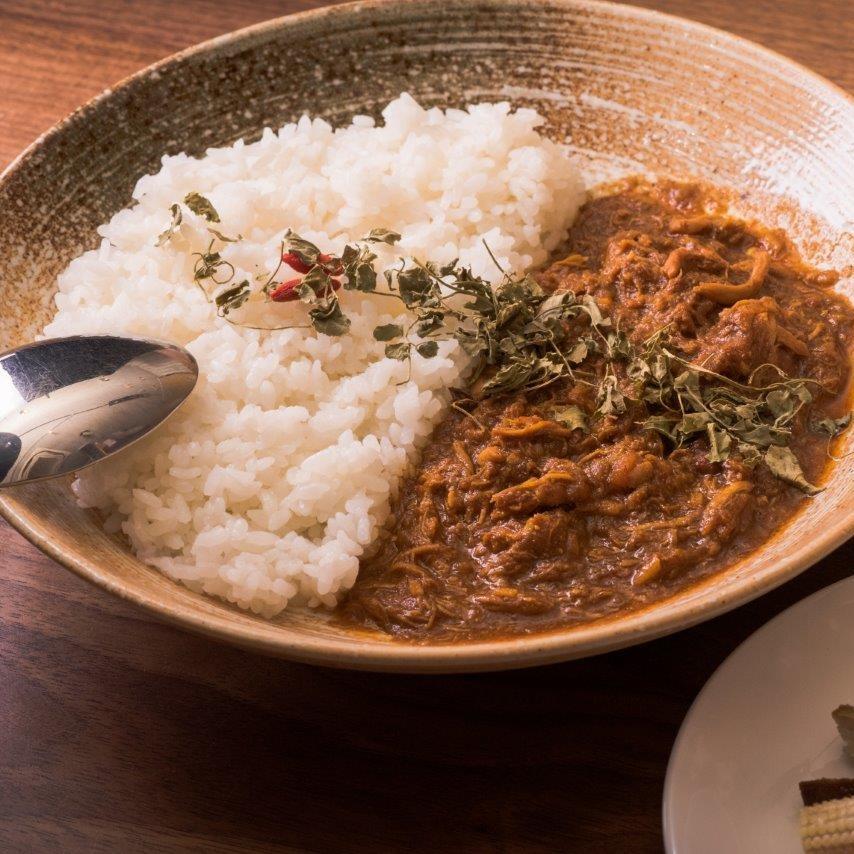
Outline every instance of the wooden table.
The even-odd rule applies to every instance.
[[[406,851],[660,852],[660,808],[666,761],[679,726],[695,694],[724,657],[749,634],[785,607],[852,572],[854,541],[762,600],[677,636],[591,660],[513,673],[450,677],[408,677],[337,672],[261,658],[166,627],[76,579],[3,524],[0,528],[0,851],[77,852]],[[123,0],[0,0],[0,161],[5,162],[53,122],[112,82],[175,50],[240,26],[315,5],[311,0]],[[646,0],[645,5],[703,20],[775,48],[854,91],[854,22],[846,0]]]

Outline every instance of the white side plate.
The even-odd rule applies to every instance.
[[[801,854],[798,819],[801,804],[798,781],[822,777],[854,777],[854,762],[846,758],[830,712],[841,703],[854,703],[854,577],[824,589],[786,610],[752,635],[724,661],[699,694],[681,727],[670,758],[664,790],[663,819],[667,854]]]

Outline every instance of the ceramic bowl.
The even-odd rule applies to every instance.
[[[0,182],[0,348],[30,340],[50,316],[56,275],[74,256],[96,244],[96,227],[129,202],[136,178],[157,169],[163,153],[202,154],[206,148],[258,137],[264,126],[277,127],[309,111],[340,125],[356,113],[376,114],[387,101],[406,89],[425,105],[460,106],[475,100],[502,100],[538,108],[546,119],[545,132],[574,150],[591,181],[628,172],[693,176],[736,189],[741,210],[788,228],[810,260],[845,268],[854,256],[849,220],[854,218],[854,102],[841,90],[788,60],[741,39],[687,21],[631,7],[578,0],[415,0],[344,5],[283,18],[215,39],[148,68],[94,99],[43,136],[11,165]],[[755,597],[807,568],[854,532],[854,457],[838,465],[826,490],[764,548],[720,575],[645,610],[571,629],[510,640],[415,646],[335,627],[323,613],[294,610],[271,622],[192,592],[136,560],[123,544],[102,532],[95,517],[75,506],[68,482],[51,482],[0,492],[0,512],[31,541],[80,576],[172,623],[269,654],[341,667],[411,671],[487,670],[571,659],[635,643],[692,625]]]

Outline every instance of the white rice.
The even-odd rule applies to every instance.
[[[542,263],[562,238],[583,197],[580,177],[559,146],[537,135],[542,120],[530,109],[511,111],[507,104],[479,104],[462,111],[425,110],[405,94],[386,107],[383,126],[358,116],[348,128],[333,130],[325,121],[306,117],[275,132],[267,128],[259,142],[211,150],[201,160],[182,155],[164,157],[161,172],[140,179],[134,193],[135,203],[101,228],[102,246],[75,259],[60,277],[56,319],[44,330],[47,336],[107,332],[156,337],[185,345],[200,362],[201,380],[188,402],[150,438],[81,474],[75,486],[81,504],[104,511],[109,531],[124,531],[138,557],[191,587],[271,617],[293,600],[331,607],[356,578],[360,556],[378,535],[398,482],[447,406],[446,389],[458,379],[462,358],[454,342],[442,342],[437,358],[413,357],[412,366],[386,358],[371,333],[376,324],[393,322],[394,301],[342,291],[342,306],[353,322],[350,333],[336,339],[302,329],[263,333],[226,324],[194,284],[192,252],[204,249],[210,238],[204,221],[185,210],[180,234],[158,249],[155,238],[169,224],[169,206],[194,190],[208,197],[221,215],[220,231],[244,238],[222,250],[240,279],[253,280],[275,267],[282,234],[287,227],[333,251],[381,226],[402,232],[404,238],[385,258],[399,254],[446,262],[458,257],[481,275],[498,278],[482,242],[484,238],[504,268],[519,270]],[[305,308],[297,302],[262,307],[279,322],[304,322]]]

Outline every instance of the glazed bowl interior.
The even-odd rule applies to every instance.
[[[72,115],[22,155],[0,181],[0,297],[0,347],[5,348],[33,339],[50,316],[56,275],[78,253],[97,244],[96,227],[129,202],[137,177],[157,170],[163,153],[203,154],[206,148],[257,137],[265,126],[278,127],[308,111],[341,125],[357,112],[377,115],[386,102],[406,90],[424,105],[459,106],[478,100],[505,100],[537,108],[545,118],[545,132],[575,152],[591,183],[631,172],[701,178],[737,190],[740,211],[788,228],[809,260],[842,268],[851,263],[854,238],[849,230],[854,192],[854,106],[844,92],[792,63],[735,37],[671,17],[619,5],[554,0],[531,2],[516,0],[420,0],[416,2],[359,3],[281,19],[209,42],[141,72]],[[414,646],[336,627],[324,613],[293,610],[270,622],[194,593],[139,562],[122,543],[104,534],[94,516],[76,507],[67,482],[44,483],[0,492],[0,510],[22,533],[74,572],[172,622],[245,646],[291,658],[348,667],[416,671],[476,670],[520,666],[589,655],[679,629],[724,611],[792,577],[851,535],[854,504],[854,457],[839,463],[826,489],[767,546],[724,573],[648,609],[579,627],[521,639]]]

